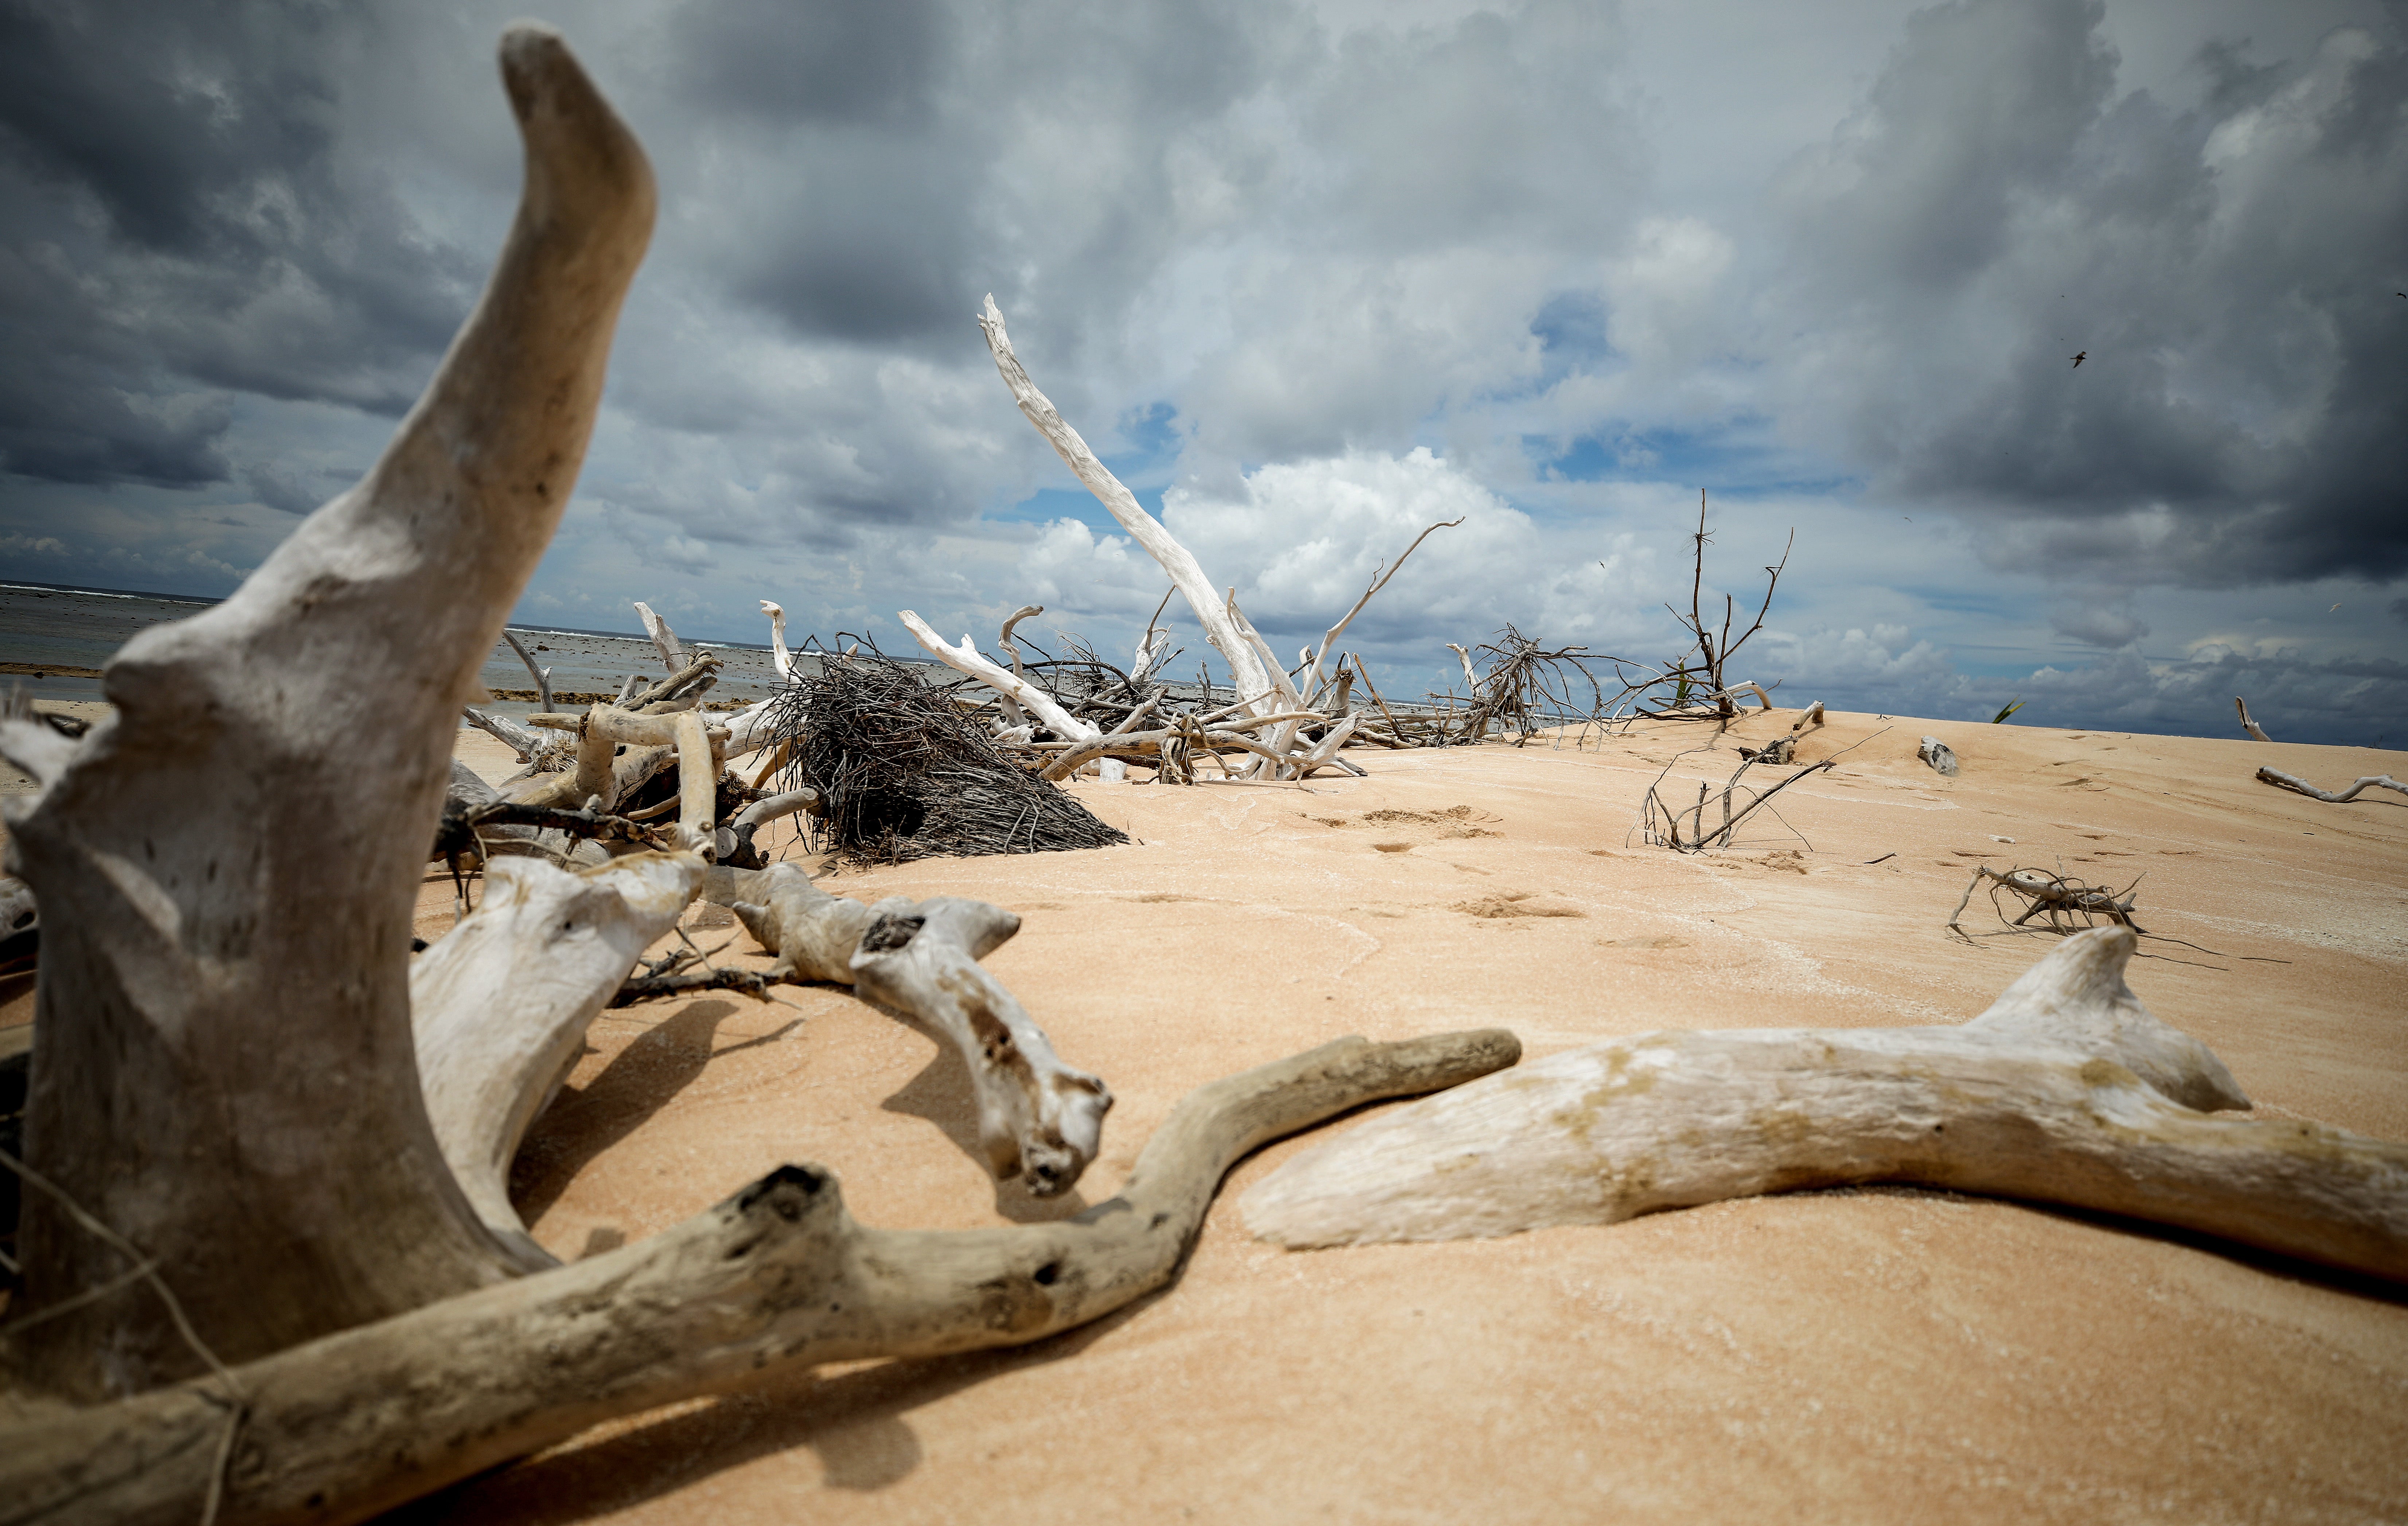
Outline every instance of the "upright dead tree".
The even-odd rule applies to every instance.
[[[1765,711],[1772,706],[1761,685],[1727,678],[1727,664],[1746,641],[1761,629],[1794,540],[1794,531],[1780,561],[1765,568],[1769,581],[1757,612],[1749,626],[1736,636],[1730,634],[1736,614],[1732,599],[1725,595],[1725,609],[1718,625],[1702,603],[1703,552],[1713,541],[1706,523],[1706,493],[1701,488],[1698,526],[1689,537],[1694,544],[1692,604],[1687,613],[1670,611],[1688,633],[1691,645],[1685,653],[1668,666],[1658,684],[1671,686],[1670,703],[1654,713],[1678,718],[1706,718],[1727,723],[1737,714],[1735,700],[1739,695],[1753,690]]]

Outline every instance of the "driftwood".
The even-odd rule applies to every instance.
[[[2243,698],[2236,697],[2235,703],[2240,722],[2243,729],[2257,741],[2272,742],[2273,739],[2253,719]]]
[[[1289,1247],[1500,1235],[1551,1225],[1612,1223],[1651,1212],[1768,1193],[1878,1182],[1907,1183],[2075,1206],[2157,1222],[2392,1281],[2408,1282],[2408,1147],[2294,1119],[2215,1119],[2208,1112],[2250,1104],[2206,1046],[2151,1016],[2121,978],[2137,939],[2128,929],[2105,927],[2067,940],[2010,987],[1989,1010],[1963,1027],[1656,1032],[1572,1050],[1372,1120],[1285,1163],[1240,1202],[1253,1231]]]
[[[644,853],[584,873],[569,872],[530,858],[498,861],[487,871],[483,903],[409,967],[409,995],[418,1074],[437,1144],[478,1216],[531,1270],[554,1264],[528,1236],[507,1194],[509,1166],[527,1128],[581,1054],[586,1029],[620,988],[626,971],[646,947],[667,932],[700,884],[704,865],[691,855]]]
[[[538,668],[532,655],[517,635],[506,627],[502,633],[504,641],[520,658],[536,683],[538,708],[548,711],[552,708],[551,669],[547,668]]]
[[[666,668],[673,675],[686,664],[681,644],[666,622],[645,603],[639,601],[633,604],[648,635],[653,642]]]
[[[2346,803],[2353,800],[2367,787],[2379,787],[2408,794],[2408,785],[2387,775],[2362,776],[2342,791],[2330,792],[2319,788],[2296,776],[2262,766],[2256,770],[2258,780],[2329,803]]]
[[[78,742],[17,720],[0,722],[0,744],[40,785],[6,802],[12,849],[47,914],[26,1137],[28,1165],[60,1190],[27,1201],[22,1235],[26,1284],[10,1314],[50,1315],[12,1340],[18,1380],[84,1399],[133,1392],[202,1369],[161,1301],[133,1293],[84,1299],[125,1272],[125,1253],[82,1226],[78,1211],[140,1248],[219,1357],[236,1364],[512,1276],[519,1259],[476,1215],[445,1162],[417,1085],[408,975],[413,909],[441,804],[459,713],[570,496],[597,403],[617,309],[650,236],[654,191],[643,152],[550,31],[520,26],[501,45],[503,78],[526,146],[524,194],[490,284],[422,397],[366,479],[304,521],[227,602],[133,637],[105,670],[115,715]],[[261,821],[308,820],[308,832],[260,831]]]
[[[771,600],[762,599],[759,604],[771,622],[772,657],[774,668],[781,681],[791,681],[793,674],[793,655],[787,645],[785,632],[785,612],[781,606]]]
[[[641,715],[611,704],[596,703],[582,714],[538,713],[526,717],[529,727],[570,732],[576,737],[576,765],[571,770],[527,783],[516,798],[523,804],[581,808],[591,804],[607,813],[634,793],[634,789],[678,760],[683,753],[681,722],[700,727],[703,750],[691,760],[712,769],[705,780],[715,780],[718,772],[709,760],[713,756],[723,762],[730,737],[728,727],[709,726],[692,710]]]
[[[1046,1036],[1000,982],[975,961],[1017,933],[1019,915],[989,903],[942,897],[916,903],[898,897],[876,904],[849,963],[858,994],[910,1015],[953,1044],[969,1070],[978,1104],[980,1144],[998,1182],[1021,1177],[1034,1196],[1054,1196],[1073,1186],[1098,1150],[1102,1121],[1113,1100],[1101,1079],[1060,1062]]]
[[[1927,735],[1920,739],[1916,755],[1919,759],[1944,776],[1955,776],[1958,771],[1958,763],[1952,750],[1938,738]]]
[[[1099,1078],[1061,1062],[1047,1037],[1010,993],[977,961],[1017,933],[1019,916],[989,903],[945,897],[920,902],[895,897],[871,907],[826,893],[796,865],[780,863],[759,872],[715,871],[702,888],[706,899],[731,906],[747,931],[777,958],[765,978],[852,985],[860,996],[903,1014],[961,1053],[977,1100],[982,1147],[998,1182],[1023,1176],[1032,1196],[1054,1196],[1072,1186],[1096,1156],[1111,1094]]]
[[[2133,918],[2138,879],[2119,892],[2044,870],[2025,867],[2000,871],[1978,865],[1946,928],[1970,941],[1961,920],[1972,893],[1986,880],[1992,883],[1992,904],[2010,929],[2024,929],[2036,916],[2043,917],[2044,930],[2059,933],[2080,932],[2103,924],[2119,924],[2145,936]],[[2010,920],[1996,900],[2001,890],[2021,897],[2027,903],[2021,913]]]
[[[1146,1146],[1120,1195],[1068,1221],[956,1232],[873,1230],[853,1220],[824,1167],[784,1166],[684,1224],[641,1243],[265,1357],[230,1374],[244,1398],[219,1520],[354,1522],[566,1438],[603,1418],[738,1387],[764,1369],[876,1357],[924,1357],[1029,1343],[1102,1317],[1171,1279],[1195,1237],[1223,1173],[1251,1149],[1369,1101],[1453,1086],[1514,1062],[1520,1048],[1510,1033],[1486,1029],[1385,1044],[1350,1038],[1205,1086],[1180,1102]],[[13,1519],[114,1526],[190,1526],[208,1491],[228,1412],[204,1384],[187,1384],[26,1426],[0,1439],[0,1497]]]
[[[1807,730],[1825,726],[1824,704],[1818,700],[1810,704],[1793,724],[1789,731],[1757,750],[1742,744],[1738,749],[1742,758],[1748,761],[1777,765],[1794,763],[1796,747]]]
[[[1770,809],[1770,799],[1800,779],[1835,767],[1835,758],[1809,763],[1763,789],[1742,783],[1750,770],[1759,764],[1788,762],[1789,747],[1777,745],[1759,751],[1741,748],[1742,761],[1717,792],[1701,780],[1697,800],[1684,811],[1663,801],[1659,787],[1674,763],[1668,763],[1642,798],[1641,820],[1637,828],[1646,843],[1685,853],[1730,846],[1735,833],[1758,809]],[[1706,822],[1706,806],[1719,800],[1719,820],[1710,827]],[[1733,806],[1743,791],[1747,797],[1735,812]],[[1685,835],[1681,826],[1684,815],[1690,824]],[[1794,741],[1796,730],[1783,741]],[[1819,705],[1815,713],[1819,725]]]
[[[1237,612],[1234,597],[1220,597],[1192,553],[1168,533],[1101,462],[1031,380],[1012,351],[1002,315],[990,294],[978,319],[999,372],[1025,416],[1132,538],[1161,565],[1190,606],[1208,640],[1228,664],[1240,695],[1262,697],[1252,702],[1278,709],[1303,709],[1283,669]]]

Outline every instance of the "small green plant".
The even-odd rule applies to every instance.
[[[2024,706],[2025,701],[2017,698],[2001,709],[1993,718],[1991,724],[2000,724],[2005,722]]]

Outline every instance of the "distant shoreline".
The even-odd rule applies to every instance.
[[[140,599],[206,608],[223,603],[225,598],[150,591],[54,583],[22,578],[0,579],[0,592],[14,591],[55,592],[95,597]],[[610,630],[528,624],[512,621],[504,628],[534,635],[559,635],[637,641],[649,645],[652,639],[642,630]],[[770,652],[768,643],[710,638],[681,638],[682,644]]]

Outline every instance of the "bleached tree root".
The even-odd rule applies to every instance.
[[[2362,776],[2343,791],[2335,792],[2323,790],[2293,775],[2262,766],[2256,770],[2256,776],[2259,781],[2293,791],[2328,803],[2346,803],[2352,801],[2364,790],[2370,787],[2386,788],[2408,795],[2408,785],[2387,775]]]
[[[488,867],[484,902],[410,966],[409,991],[420,1081],[438,1146],[480,1219],[533,1271],[554,1263],[535,1243],[507,1198],[509,1168],[526,1130],[580,1057],[586,1029],[616,994],[643,950],[669,930],[700,885],[705,865],[694,856],[642,853],[591,871],[572,872],[527,858],[497,859]]]
[[[2202,1110],[2249,1104],[2207,1048],[2150,1016],[2124,986],[2121,972],[2136,943],[2128,929],[2106,927],[2066,940],[1980,1017],[1959,1028],[1658,1032],[1571,1051],[1371,1121],[1288,1162],[1241,1200],[1253,1232],[1291,1247],[1500,1235],[1552,1225],[1611,1223],[1656,1211],[1774,1192],[1866,1183],[1909,1183],[2087,1208],[2162,1223],[2378,1277],[2408,1282],[2408,1147],[2296,1120],[2216,1119]]]
[[[418,403],[362,482],[307,518],[224,604],[133,637],[105,671],[115,714],[77,743],[0,720],[0,741],[44,785],[6,802],[11,845],[47,914],[26,1130],[28,1164],[61,1189],[25,1207],[23,1313],[54,1315],[14,1337],[19,1380],[80,1397],[132,1391],[194,1371],[194,1356],[154,1299],[84,1296],[126,1273],[125,1253],[74,1220],[68,1200],[153,1261],[215,1353],[236,1362],[510,1276],[515,1260],[468,1208],[442,1159],[415,1086],[407,972],[411,920],[462,708],[570,497],[590,433],[619,306],[649,239],[655,196],[645,155],[554,33],[524,24],[502,39],[502,79],[525,147],[525,189],[491,281]],[[260,822],[309,821],[308,832],[261,831]]]
[[[222,1523],[354,1522],[560,1440],[609,1417],[738,1387],[762,1369],[876,1357],[924,1357],[1033,1342],[1110,1314],[1173,1277],[1228,1167],[1254,1147],[1369,1101],[1451,1087],[1515,1062],[1519,1044],[1495,1029],[1380,1044],[1352,1037],[1204,1086],[1181,1101],[1145,1148],[1121,1194],[1068,1221],[952,1233],[863,1227],[846,1212],[835,1176],[818,1166],[783,1167],[687,1222],[640,1244],[282,1351],[236,1370],[246,1406],[224,1481]],[[0,1520],[189,1526],[207,1490],[228,1412],[193,1383],[0,1434]]]

